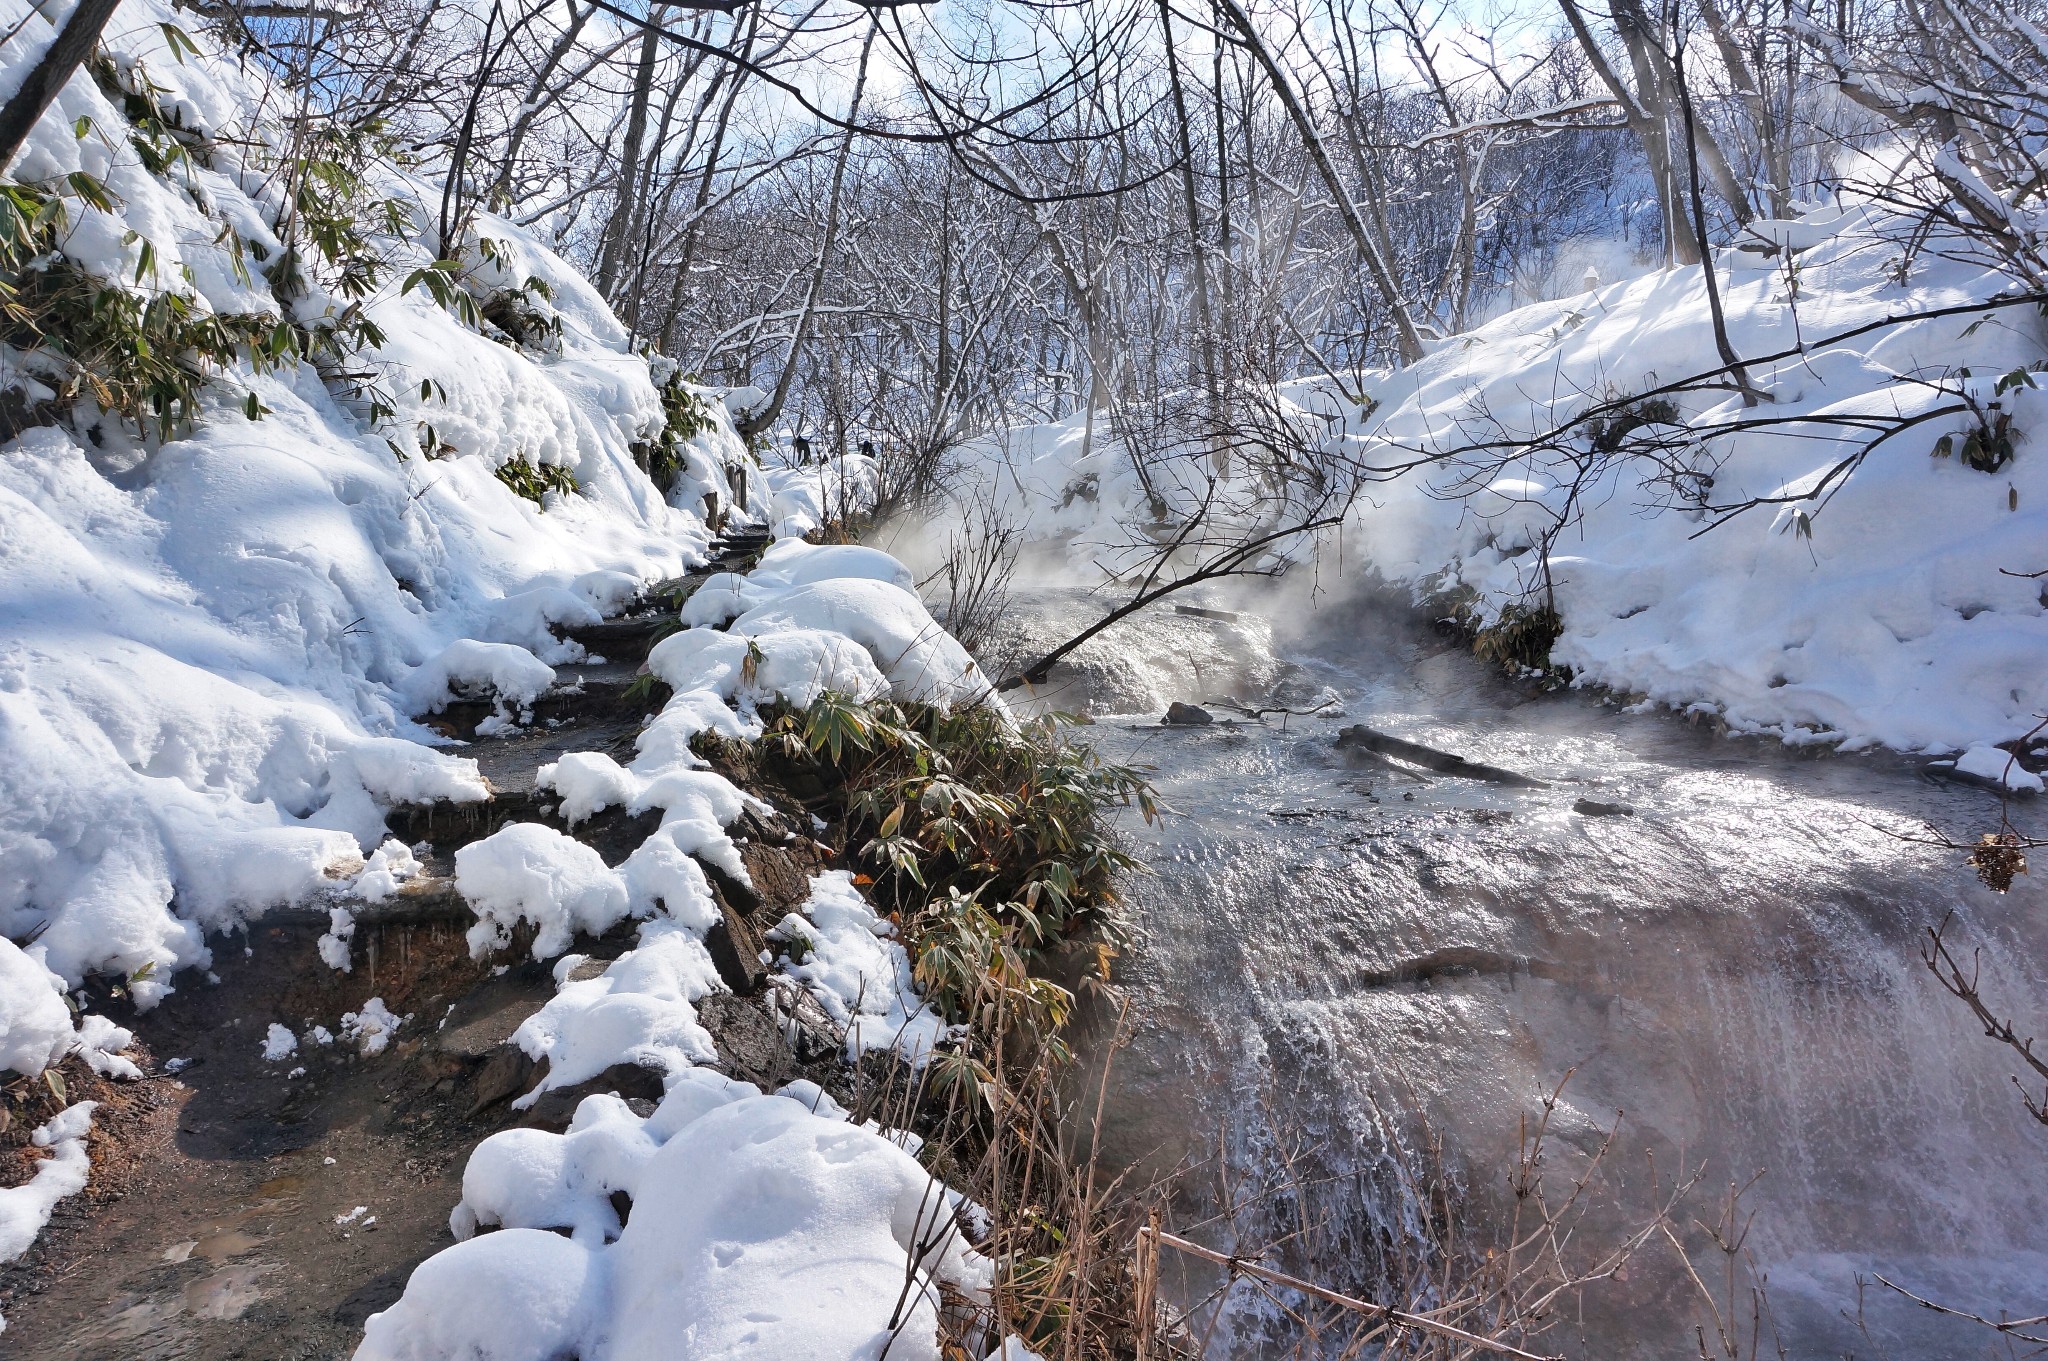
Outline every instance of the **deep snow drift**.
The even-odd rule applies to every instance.
[[[1919,320],[1827,342],[1884,317],[1969,305],[2008,290],[1997,273],[1940,259],[1940,240],[1902,265],[1907,225],[1869,209],[1828,207],[1774,233],[1800,248],[1791,262],[1734,249],[1716,255],[1732,344],[1741,356],[1805,350],[1749,371],[1772,400],[1751,411],[1730,391],[1681,397],[1675,455],[1690,470],[1677,489],[1640,458],[1592,456],[1584,428],[1563,439],[1580,460],[1521,452],[1490,465],[1463,445],[1529,439],[1569,425],[1590,406],[1720,367],[1700,270],[1668,270],[1512,312],[1470,334],[1449,338],[1413,368],[1286,385],[1282,406],[1311,444],[1367,470],[1414,469],[1368,480],[1341,533],[1320,540],[1316,586],[1382,581],[1440,609],[1465,599],[1482,623],[1511,603],[1541,603],[1545,543],[1564,631],[1551,654],[1580,678],[1654,704],[1703,708],[1736,729],[1855,747],[1873,744],[2003,764],[1988,745],[2024,734],[2048,708],[2048,593],[2032,575],[2048,566],[2048,449],[2038,435],[2048,404],[2026,379],[1999,381],[2041,355],[2041,317],[2033,306]],[[1150,521],[1145,489],[1104,422],[1075,419],[1011,431],[969,450],[963,505],[988,504],[1032,539],[1058,546],[1083,581],[1135,559],[1133,527]],[[1732,433],[1709,430],[1745,418],[1914,415],[1954,401],[1959,388],[1989,414],[2011,416],[2017,457],[1991,475],[1932,453],[1939,438],[1974,426],[1967,413],[1927,422],[1881,444],[1825,497],[1757,507],[1711,529],[1712,505],[1802,495],[1873,434],[1819,421]],[[1207,454],[1170,460],[1151,471],[1155,492],[1182,509],[1209,492]],[[1253,493],[1227,484],[1219,501],[1248,504]],[[1303,561],[1318,548],[1300,540],[1284,551]]]

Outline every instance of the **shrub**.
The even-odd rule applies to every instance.
[[[715,417],[708,399],[694,387],[692,378],[672,370],[657,388],[665,420],[663,428],[655,438],[635,444],[632,451],[637,463],[665,495],[683,466],[683,444],[714,427]],[[670,364],[657,357],[655,363]]]
[[[63,417],[83,396],[105,411],[126,417],[166,440],[195,420],[201,390],[220,370],[245,357],[259,370],[299,359],[304,340],[285,320],[258,314],[211,314],[174,289],[147,294],[99,281],[56,250],[68,216],[63,198],[26,185],[0,184],[0,342],[39,358],[53,396],[42,403],[25,403],[20,413],[23,424]],[[79,199],[108,211],[112,206],[104,188],[83,172],[68,176],[67,186]],[[154,250],[142,241],[137,277],[154,274]],[[244,410],[253,417],[262,412],[251,393]]]
[[[1115,844],[1106,810],[1134,803],[1149,821],[1157,812],[1152,789],[1135,769],[1102,763],[1088,748],[1062,739],[1057,717],[1017,722],[989,706],[945,710],[925,704],[862,703],[828,693],[806,708],[783,711],[770,722],[764,747],[791,788],[813,790],[813,807],[836,806],[848,854],[868,870],[862,877],[873,900],[898,922],[926,997],[946,1015],[995,1036],[1014,1023],[1048,1041],[1066,1018],[1072,997],[1041,974],[1054,958],[1080,946],[1091,951],[1094,971],[1105,978],[1116,948],[1116,877],[1138,863]]]
[[[1495,622],[1476,630],[1471,643],[1473,653],[1481,659],[1512,670],[1523,669],[1549,672],[1553,669],[1549,653],[1563,631],[1561,616],[1550,606],[1511,603],[1503,607]]]
[[[570,496],[579,490],[573,474],[567,467],[557,464],[536,464],[521,455],[501,465],[495,471],[498,480],[519,495],[544,508],[546,494],[549,490]]]

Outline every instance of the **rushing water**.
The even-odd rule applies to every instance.
[[[1113,1154],[1152,1169],[1209,1158],[1179,1197],[1191,1218],[1226,1195],[1251,1207],[1206,1236],[1250,1250],[1287,1239],[1273,1259],[1349,1289],[1386,1289],[1371,1246],[1419,1236],[1415,1175],[1425,1128],[1441,1134],[1476,1233],[1499,1224],[1521,1116],[1570,1072],[1545,1153],[1545,1188],[1555,1197],[1580,1175],[1618,1113],[1621,1133],[1601,1160],[1575,1250],[1590,1252],[1649,1220],[1675,1172],[1705,1170],[1673,1222],[1718,1291],[1726,1277],[1692,1218],[1714,1221],[1728,1183],[1763,1174],[1741,1203],[1768,1314],[1764,1355],[1946,1357],[1991,1353],[1989,1330],[1917,1309],[1867,1280],[1879,1273],[1928,1297],[1990,1313],[2048,1313],[2048,1132],[2030,1120],[2009,1077],[2017,1066],[1921,966],[1924,930],[1955,910],[1959,944],[1982,952],[1983,990],[2027,1031],[2048,1033],[2048,916],[2032,879],[2002,898],[1978,887],[1958,857],[1900,839],[1926,822],[1971,836],[1997,817],[1993,795],[1936,780],[1894,756],[1818,756],[1570,693],[1543,696],[1502,682],[1466,654],[1388,615],[1357,608],[1318,611],[1309,629],[1276,645],[1263,624],[1169,615],[1121,629],[1094,646],[1055,703],[1144,714],[1100,721],[1091,737],[1108,758],[1147,764],[1178,816],[1135,834],[1155,872],[1132,885],[1138,940],[1129,969],[1138,1031],[1114,1065]],[[1695,1355],[1694,1323],[1712,1324],[1661,1236],[1612,1281],[1586,1290],[1545,1345],[1601,1358]],[[1347,761],[1332,737],[1357,721],[1551,782],[1523,790],[1442,777],[1425,783]],[[1260,697],[1275,690],[1295,701],[1334,698],[1340,709],[1226,728],[1163,731],[1152,725],[1166,698]],[[1301,1338],[1277,1306],[1240,1287],[1218,1325],[1214,1355],[1287,1354]],[[1088,607],[1051,591],[1024,602],[1019,643],[1055,637]],[[1630,806],[1633,816],[1582,816],[1578,798]],[[1747,1335],[1753,1298],[1741,1273],[1736,1297]]]

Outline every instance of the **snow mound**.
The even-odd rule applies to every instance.
[[[70,1012],[64,1000],[63,981],[50,972],[37,956],[23,951],[11,941],[0,936],[0,1069],[33,1076],[62,1058],[76,1042]]]
[[[991,1268],[969,1245],[960,1225],[972,1209],[880,1131],[850,1124],[831,1107],[815,1112],[793,1094],[772,1096],[699,1070],[679,1076],[651,1116],[640,1118],[615,1096],[586,1097],[566,1135],[516,1129],[490,1137],[473,1154],[451,1227],[465,1240],[419,1267],[396,1306],[370,1319],[355,1361],[532,1361],[574,1354],[584,1361],[689,1361],[693,1358],[851,1358],[888,1352],[907,1361],[940,1361],[936,1333],[940,1283],[979,1299],[990,1284]],[[622,1231],[610,1201],[616,1191],[631,1198],[631,1214]],[[508,1225],[499,1232],[469,1237],[491,1223]]]
[[[615,960],[596,978],[562,981],[555,996],[516,1030],[511,1039],[536,1061],[546,1059],[549,1067],[541,1083],[513,1103],[516,1108],[529,1108],[546,1091],[583,1082],[616,1065],[630,1063],[661,1071],[667,1078],[718,1059],[712,1038],[697,1020],[693,1002],[723,988],[699,931],[670,921],[652,921],[640,927],[638,946]]]
[[[626,915],[630,901],[623,881],[592,848],[540,823],[518,823],[456,851],[456,887],[479,917],[467,934],[472,953],[479,956],[509,944],[512,927],[527,921],[538,927],[532,947],[535,959],[550,958],[565,951],[577,930],[599,935]]]
[[[914,1065],[930,1058],[937,1044],[956,1033],[918,996],[911,959],[894,937],[895,928],[861,897],[846,871],[828,871],[812,878],[810,895],[800,912],[789,914],[768,934],[785,945],[779,971],[805,987],[846,1035],[846,1058],[852,1063],[868,1052],[893,1050]]]
[[[33,1076],[75,1051],[81,1054],[95,1071],[105,1076],[131,1080],[142,1077],[139,1067],[119,1053],[132,1043],[133,1033],[96,1014],[80,1017],[75,1030],[71,1012],[64,999],[64,982],[43,964],[40,944],[24,950],[0,936],[0,1070]]]
[[[1974,776],[2017,792],[2041,793],[2045,786],[2041,776],[2018,765],[2008,751],[1986,744],[1975,744],[1956,759],[1955,768],[1958,772]]]

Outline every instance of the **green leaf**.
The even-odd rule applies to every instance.
[[[200,50],[190,36],[181,28],[173,23],[163,22],[158,25],[161,32],[174,57],[182,64],[188,54],[195,57],[200,56]]]
[[[112,196],[103,184],[93,176],[83,170],[70,173],[66,178],[68,185],[87,204],[109,214],[114,211]]]

